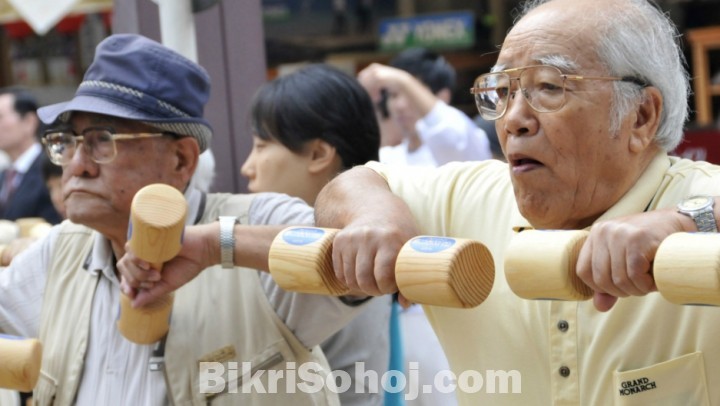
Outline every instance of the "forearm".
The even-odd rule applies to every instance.
[[[371,169],[363,167],[357,167],[338,176],[321,191],[316,201],[315,210],[316,225],[320,227],[343,228],[350,224],[373,226],[374,225],[387,225],[392,224],[407,230],[416,230],[415,222],[406,203],[397,196],[393,194],[384,178]]]
[[[234,252],[234,262],[236,266],[268,271],[268,255],[272,242],[279,232],[289,226],[253,226],[239,225],[235,227],[235,238],[236,242]]]
[[[430,111],[437,100],[437,98],[428,87],[408,72],[400,69],[375,63],[361,71],[358,75],[358,80],[368,92],[376,104],[380,100],[381,89],[386,89],[392,93],[400,93],[406,96],[413,108],[417,110],[421,115],[425,115]]]
[[[411,238],[418,235],[418,228],[407,204],[392,193],[384,178],[370,168],[360,167],[346,172],[336,178],[325,187],[316,201],[316,224],[323,227],[342,228],[333,239],[333,266],[336,276],[340,282],[349,288],[353,295],[379,295],[397,291],[394,274],[394,265],[401,247]]]
[[[277,234],[288,226],[284,225],[276,225],[268,226],[235,224],[233,231],[235,241],[233,253],[234,266],[268,271],[268,253],[273,240]],[[208,224],[196,226],[197,232],[202,234],[201,240],[205,242],[205,259],[203,260],[205,267],[221,264],[220,231],[219,221]]]
[[[403,71],[399,72],[397,81],[398,91],[403,92],[406,96],[408,101],[421,116],[424,116],[431,112],[434,106],[440,100],[432,92],[429,88],[412,75]]]

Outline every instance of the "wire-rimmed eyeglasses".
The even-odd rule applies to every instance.
[[[109,128],[88,128],[78,135],[70,131],[49,130],[42,136],[42,142],[46,149],[49,159],[55,164],[61,166],[67,165],[72,160],[79,142],[83,144],[85,151],[93,161],[99,164],[105,164],[113,161],[117,154],[116,140],[126,140],[159,137],[166,135],[173,135],[170,133],[122,133],[124,134],[113,133]]]
[[[566,104],[566,81],[571,80],[577,81],[590,80],[620,81],[633,83],[643,87],[649,86],[646,82],[638,78],[628,76],[622,77],[589,76],[565,74],[557,67],[548,65],[533,65],[525,67],[484,74],[478,77],[470,91],[474,96],[477,107],[482,118],[490,121],[500,119],[506,112],[510,96],[513,92],[511,84],[513,80],[518,80],[520,92],[532,109],[540,113],[556,112]],[[517,73],[517,77],[510,77],[511,73]]]

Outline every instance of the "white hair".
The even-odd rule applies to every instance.
[[[668,16],[655,7],[647,0],[625,0],[621,7],[607,7],[600,13],[592,13],[593,26],[597,34],[597,52],[611,76],[632,77],[640,79],[659,90],[663,98],[663,108],[655,141],[664,150],[671,151],[682,141],[683,129],[688,116],[689,76],[686,69],[685,59],[681,50],[677,28]],[[621,119],[638,104],[642,102],[645,93],[637,84],[617,81],[614,85],[614,93],[610,123],[611,132],[618,132]],[[551,0],[531,0],[524,3],[516,22],[534,8]]]

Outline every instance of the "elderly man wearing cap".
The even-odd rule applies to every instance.
[[[212,223],[220,216],[237,216],[241,225],[229,230],[247,237],[243,243],[267,245],[281,226],[252,227],[248,224],[312,223],[312,210],[299,200],[276,194],[240,195],[204,194],[188,186],[201,152],[207,148],[213,131],[201,115],[209,93],[209,78],[203,68],[155,42],[136,35],[113,35],[99,44],[93,62],[71,101],[39,109],[42,121],[63,123],[44,135],[44,143],[52,162],[63,166],[63,192],[69,221],[55,227],[47,237],[23,253],[0,276],[0,332],[26,336],[39,336],[44,345],[42,372],[34,393],[36,404],[125,405],[203,404],[276,404],[313,405],[337,404],[337,395],[324,386],[303,388],[292,379],[304,362],[314,362],[316,378],[325,379],[327,364],[317,345],[350,320],[363,306],[351,306],[336,298],[288,293],[277,287],[266,273],[224,270],[215,265],[176,293],[169,334],[156,345],[136,345],[124,339],[115,327],[120,293],[116,262],[125,252],[131,201],[138,189],[153,183],[165,183],[183,191],[188,202],[188,223]],[[229,369],[226,393],[202,394],[200,361],[217,361]],[[235,255],[235,264],[259,264],[263,260]],[[288,378],[269,386],[267,369]],[[219,236],[220,226],[215,222],[206,226]]]

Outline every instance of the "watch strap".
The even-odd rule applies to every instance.
[[[699,195],[689,197],[677,205],[678,212],[691,218],[694,222],[698,231],[698,232],[713,233],[718,233],[717,225],[714,213],[714,206],[715,204],[713,196]]]
[[[699,213],[693,217],[699,232],[717,233],[718,231],[716,221],[713,213],[713,209],[711,206],[710,208]]]
[[[220,230],[220,240],[221,262],[221,267],[226,269],[234,267],[234,250],[235,244],[234,227],[238,222],[238,218],[234,216],[219,216]]]

